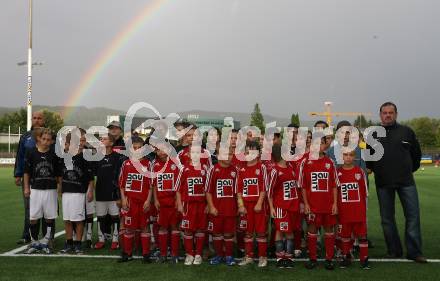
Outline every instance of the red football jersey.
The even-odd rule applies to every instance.
[[[331,211],[333,203],[333,193],[335,188],[339,185],[335,166],[332,160],[329,157],[325,156],[317,160],[304,159],[301,165],[300,170],[299,187],[305,189],[309,205],[312,213],[321,214],[331,214]]]
[[[154,176],[152,180],[152,185],[156,187],[157,198],[161,206],[166,207],[175,207],[175,202],[176,182],[179,174],[180,168],[172,161],[170,159],[166,162],[156,159],[152,164],[152,171]]]
[[[234,166],[238,169],[239,169],[243,166],[246,165],[246,161],[242,161],[237,158],[239,157],[244,157],[244,154],[242,153],[237,154],[241,156],[236,157],[238,156],[234,153],[232,157],[231,164]]]
[[[119,185],[120,189],[124,192],[125,196],[130,199],[142,202],[146,201],[150,187],[151,182],[150,178],[146,175],[150,168],[150,164],[149,160],[145,159],[141,159],[140,162],[142,171],[140,173],[135,167],[130,159],[123,162],[120,172],[119,181]]]
[[[360,167],[356,166],[348,171],[342,167],[337,170],[339,182],[338,195],[338,203],[339,219],[340,223],[366,222],[367,200],[368,193],[365,173],[363,171]]]
[[[243,201],[250,202],[254,202],[258,201],[261,192],[267,191],[267,183],[268,179],[266,167],[261,162],[257,162],[255,165],[251,166],[246,165],[239,169],[236,187],[236,192],[242,194]]]
[[[304,159],[308,159],[309,155],[309,152],[305,152],[302,156],[297,159],[296,159],[292,161],[288,161],[288,163],[292,165],[293,167],[299,171],[302,161],[304,161]]]
[[[297,183],[298,179],[298,171],[295,171],[293,166],[287,163],[287,167],[280,167],[279,165],[275,164],[272,170],[270,178],[269,188],[269,192],[268,196],[273,199],[273,203],[275,208],[280,208],[288,211],[295,212],[299,211],[300,197],[300,190]]]
[[[237,216],[237,203],[236,199],[235,188],[238,170],[234,166],[224,167],[217,163],[208,171],[208,175],[206,181],[206,188],[207,192],[211,194],[214,205],[218,211],[219,215],[228,216]]]
[[[207,149],[201,148],[200,153],[200,162],[203,168],[207,170],[212,166],[212,162],[211,155]],[[179,159],[183,167],[184,166],[188,165],[191,163],[191,159],[190,146],[187,146],[179,152],[177,156]]]
[[[207,171],[204,167],[198,168],[195,167],[190,164],[188,164],[181,169],[176,182],[176,191],[180,191],[182,202],[206,202],[205,193],[205,187],[206,181]]]
[[[275,165],[276,167],[276,163],[271,160],[261,160],[261,161],[266,167],[266,168],[268,175],[270,175]]]

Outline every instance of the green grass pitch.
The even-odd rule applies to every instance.
[[[312,271],[305,270],[302,262],[297,262],[294,269],[277,269],[272,262],[268,268],[260,269],[255,266],[244,268],[220,266],[210,266],[206,263],[198,267],[186,267],[182,264],[176,265],[144,265],[138,260],[125,264],[117,264],[115,259],[88,258],[40,257],[12,257],[0,256],[0,280],[230,280],[342,280],[440,280],[440,263],[432,263],[425,265],[397,262],[372,262],[370,271],[360,270],[356,262],[350,269],[337,269],[331,273],[321,267]],[[424,254],[431,259],[440,259],[440,245],[439,241],[440,233],[440,169],[428,165],[424,171],[417,171],[416,176],[421,207],[421,216]],[[14,249],[18,247],[15,243],[21,234],[23,223],[23,214],[21,189],[13,185],[12,168],[0,168],[0,254]],[[379,258],[386,252],[381,228],[377,201],[374,184],[370,188],[369,214],[369,238],[375,243],[375,248],[370,250],[370,257]],[[396,201],[396,219],[398,223],[402,239],[404,238],[403,227],[404,221],[400,203]],[[56,247],[61,249],[63,242],[63,235],[56,240]],[[57,225],[57,231],[62,230],[62,221],[58,218]],[[109,250],[104,250],[97,253],[110,255]],[[92,249],[88,254],[97,254]]]

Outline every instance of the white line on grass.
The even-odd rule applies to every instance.
[[[115,255],[80,255],[58,254],[53,254],[49,255],[45,254],[13,254],[9,253],[0,254],[0,256],[9,257],[34,257],[69,258],[84,258],[107,259],[117,259],[121,257]],[[404,259],[375,259],[373,258],[368,260],[372,262],[387,263],[411,263],[415,261]],[[440,259],[428,259],[428,263],[440,263]],[[304,262],[309,260],[303,258],[301,259],[294,259],[298,262]],[[142,259],[142,256],[134,256],[133,259]],[[269,261],[275,261],[275,259],[269,259]],[[324,259],[319,259],[319,261],[324,261]],[[355,261],[359,261],[357,258]],[[240,258],[236,260],[241,260]]]
[[[4,253],[0,254],[1,257],[41,257],[64,258],[89,258],[112,259],[116,259],[120,257],[117,255],[84,255],[56,254],[18,254],[27,249],[29,245],[25,245],[20,247]],[[372,262],[389,263],[410,263],[415,261],[404,259],[377,259],[371,258],[368,260]],[[55,239],[65,234],[65,230],[57,232],[54,236]],[[428,262],[433,263],[440,263],[440,259],[428,259]],[[303,259],[295,259],[295,261],[301,262],[308,261],[308,259],[301,258]],[[133,256],[134,259],[141,259],[143,256]],[[276,259],[267,259],[270,261],[276,261]],[[324,261],[324,259],[319,259],[319,261]],[[94,222],[98,219],[94,218]],[[236,260],[241,260],[240,258]],[[355,261],[359,261],[358,259]]]
[[[29,244],[27,244],[22,246],[7,252],[0,254],[0,256],[8,256],[15,255],[25,250],[29,247]],[[65,234],[65,230],[63,230],[56,233],[55,232],[54,239],[59,237]],[[94,222],[98,221],[97,220],[96,216],[94,219]]]
[[[3,256],[12,256],[27,249],[30,246],[27,244],[20,247],[4,253],[0,255]],[[64,235],[65,233],[64,229],[63,231],[57,232],[54,236],[54,238],[58,238],[60,236]]]

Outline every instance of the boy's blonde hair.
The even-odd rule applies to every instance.
[[[48,128],[35,128],[33,131],[33,136],[35,140],[36,140],[46,134],[51,135],[49,136],[53,137],[52,131]]]

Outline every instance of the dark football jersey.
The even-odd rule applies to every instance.
[[[56,178],[60,176],[61,172],[58,163],[59,159],[53,150],[50,150],[46,152],[39,152],[37,148],[35,147],[30,149],[26,150],[25,158],[25,162],[24,173],[29,174],[30,178],[30,187],[33,189],[38,189],[42,190],[51,189],[57,189],[57,183]]]
[[[96,201],[115,201],[115,194],[118,189],[118,180],[120,171],[124,158],[119,154],[115,152],[112,152],[99,161],[94,162],[94,174],[96,177],[96,183],[95,187],[96,197]]]
[[[77,193],[84,193],[87,191],[89,182],[93,180],[93,176],[92,169],[88,161],[84,160],[82,152],[72,157],[73,166],[73,170],[67,170],[66,165],[65,167],[64,159],[60,159],[58,164],[62,169],[62,181],[61,185],[62,189],[62,192]]]

